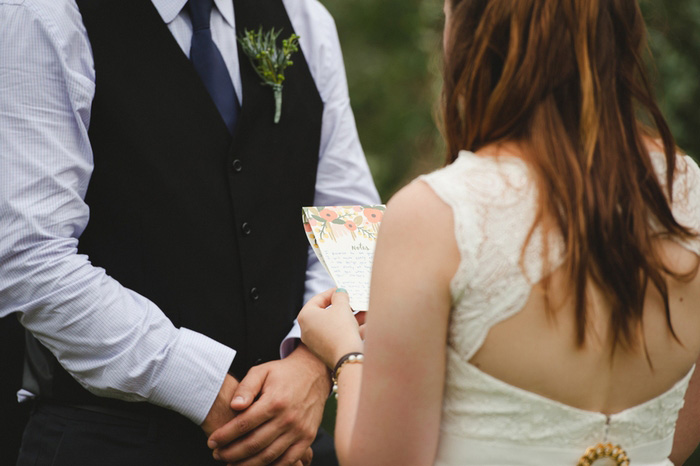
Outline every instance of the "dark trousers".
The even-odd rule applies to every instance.
[[[91,410],[56,404],[39,403],[33,411],[23,437],[22,445],[17,466],[203,466],[224,464],[215,461],[206,445],[206,437],[200,428],[181,416],[175,414],[151,418],[123,417],[112,413],[96,412]],[[313,466],[333,466],[337,464],[332,448],[332,441],[328,435],[320,434],[313,446],[314,452]]]
[[[16,463],[22,434],[29,416],[29,406],[18,403],[16,394],[22,385],[22,374],[24,350],[24,329],[19,323],[15,315],[11,315],[0,319],[0,466],[11,466]]]

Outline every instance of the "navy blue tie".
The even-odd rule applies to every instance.
[[[213,41],[210,26],[210,19],[213,6],[213,0],[188,0],[193,31],[190,53],[190,60],[203,82],[230,132],[233,133],[239,111],[239,104],[231,78],[221,53]]]

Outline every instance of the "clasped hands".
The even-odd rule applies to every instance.
[[[313,453],[310,447],[317,433],[330,387],[327,370],[323,364],[302,345],[284,359],[270,362],[253,367],[239,384],[232,376],[227,375],[220,391],[207,417],[201,427],[209,437],[208,444],[213,451],[214,458],[227,463],[245,466],[278,465],[309,466]]]
[[[309,466],[313,455],[310,446],[316,436],[327,397],[330,391],[330,382],[326,366],[331,348],[339,342],[331,328],[354,340],[360,338],[364,325],[364,311],[353,319],[346,293],[335,293],[332,289],[318,295],[308,302],[300,314],[302,325],[302,339],[314,344],[316,356],[305,346],[301,345],[285,359],[269,362],[252,368],[240,383],[228,374],[207,417],[201,427],[209,437],[208,444],[217,460],[242,466],[276,465]],[[341,308],[346,312],[323,312],[331,303]]]

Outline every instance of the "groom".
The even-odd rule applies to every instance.
[[[308,447],[318,426],[329,384],[324,366],[303,347],[294,347],[293,319],[306,298],[329,285],[309,251],[300,221],[300,206],[315,204],[376,203],[377,197],[357,137],[347,95],[342,59],[332,19],[316,0],[24,0],[4,0],[0,2],[0,74],[4,75],[0,109],[0,157],[2,232],[0,243],[0,316],[19,311],[22,324],[38,339],[29,342],[23,395],[38,400],[25,434],[19,464],[203,465],[213,461],[198,424],[208,432],[233,418],[228,402],[252,365],[259,391],[253,404],[233,421],[241,435],[221,458],[231,462],[251,459],[251,464],[308,460]],[[260,28],[299,34],[301,49],[285,72],[281,122],[274,124],[275,99],[236,44],[235,34]],[[318,450],[314,464],[326,464]],[[289,356],[277,362],[284,337],[283,352]]]

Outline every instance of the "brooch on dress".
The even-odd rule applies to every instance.
[[[577,464],[577,466],[596,466],[595,463],[599,460],[603,460],[601,466],[606,466],[610,465],[619,466],[630,466],[630,461],[625,451],[618,445],[613,446],[611,443],[600,443],[596,445],[588,448]]]

